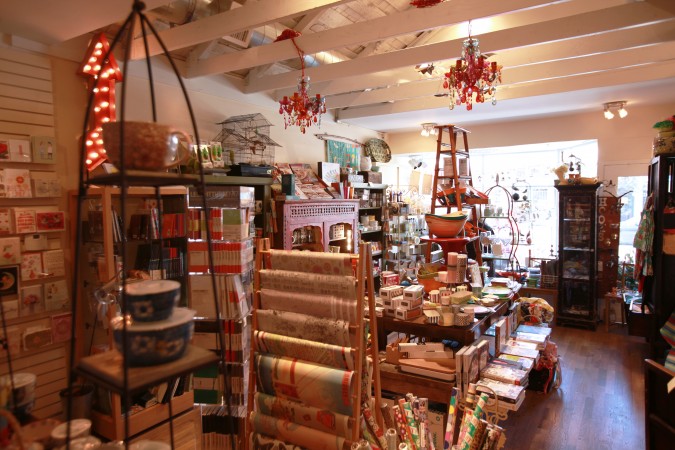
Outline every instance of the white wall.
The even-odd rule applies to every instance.
[[[567,115],[547,118],[537,118],[469,127],[469,145],[470,149],[495,147],[589,139],[597,139],[599,148],[598,163],[598,177],[603,179],[605,165],[623,161],[639,162],[645,164],[644,171],[646,175],[647,165],[652,156],[652,142],[656,132],[651,126],[657,122],[675,114],[675,103],[656,105],[627,107],[629,114],[624,120],[617,117],[608,121],[604,117],[599,106],[597,112]],[[388,141],[393,153],[419,153],[436,151],[436,140],[422,137],[419,132],[388,134]]]

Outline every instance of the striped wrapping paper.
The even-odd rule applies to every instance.
[[[268,353],[280,356],[300,359],[306,361],[346,370],[354,370],[354,350],[350,348],[337,346],[314,341],[310,341],[262,331],[254,331],[254,345],[257,352],[264,353]]]
[[[256,410],[263,414],[285,420],[314,429],[337,435],[346,438],[350,438],[352,431],[352,419],[348,416],[313,407],[300,403],[261,393],[256,393],[254,400],[256,406]]]
[[[301,291],[306,294],[334,296],[350,300],[356,299],[356,277],[350,276],[314,274],[299,272],[294,272],[279,270],[269,270],[265,269],[260,271],[261,279],[261,284],[264,288],[293,293]]]
[[[271,262],[271,267],[276,269],[318,274],[353,276],[354,272],[350,254],[320,253],[311,253],[298,251],[282,250],[270,250]]]
[[[259,330],[268,332],[306,340],[323,342],[327,344],[335,345],[345,347],[356,347],[356,335],[349,332],[349,324],[341,320],[332,320],[321,318],[317,318],[303,314],[282,311],[258,310],[256,313]]]
[[[464,435],[460,448],[462,450],[470,450],[473,439],[476,433],[476,429],[477,429],[479,425],[480,417],[486,404],[488,400],[488,394],[481,394],[479,397],[475,407],[473,413],[470,417],[466,433]]]
[[[357,310],[355,297],[348,299],[341,298],[333,295],[322,295],[315,293],[306,292],[302,284],[296,285],[296,292],[289,292],[273,289],[262,288],[260,292],[261,304],[261,309],[267,309],[300,313],[322,318],[344,320],[350,322],[357,322]]]
[[[342,450],[351,446],[351,442],[342,437],[337,436],[310,428],[299,425],[254,411],[250,416],[253,431],[286,442],[305,448],[311,449],[334,450]]]
[[[321,409],[325,409],[347,415],[351,415],[354,377],[354,372],[340,370],[287,358],[277,357],[269,355],[257,355],[255,361],[258,378],[259,391],[282,398],[299,401]]]

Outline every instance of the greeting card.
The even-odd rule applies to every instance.
[[[31,280],[39,279],[43,272],[42,263],[42,256],[40,252],[34,253],[22,253],[21,272],[21,281]]]
[[[27,140],[14,140],[10,139],[9,142],[10,160],[16,162],[31,162],[31,157],[30,142]]]
[[[38,285],[21,288],[21,296],[19,308],[21,317],[26,316],[45,311],[45,306],[42,289],[42,285]]]
[[[57,280],[59,281],[48,282],[43,285],[43,290],[46,308],[48,311],[66,309],[69,305],[69,297],[68,288],[66,280]]]
[[[20,264],[21,260],[21,242],[19,237],[7,237],[5,238],[0,238],[0,265]]]
[[[68,341],[71,335],[72,319],[72,313],[62,313],[64,314],[55,315],[51,317],[52,327],[52,341],[55,343]]]
[[[30,171],[25,169],[4,169],[3,178],[4,191],[7,198],[32,198],[32,193],[31,184]]]
[[[58,179],[54,178],[37,179],[33,178],[33,189],[34,197],[61,197],[61,185]]]
[[[65,215],[63,211],[54,211],[52,212],[36,212],[36,228],[38,232],[47,231],[61,231],[65,230]]]
[[[35,210],[20,209],[16,208],[14,210],[14,218],[15,232],[19,234],[24,233],[36,233],[36,214]]]
[[[32,150],[33,163],[53,164],[56,162],[55,153],[56,145],[54,137],[44,136],[31,136]]]
[[[17,294],[18,293],[19,277],[19,265],[13,266],[4,267],[0,268],[0,296],[4,297]]]
[[[13,231],[11,216],[11,208],[0,208],[0,235],[11,234]]]
[[[49,276],[65,276],[65,266],[64,253],[62,249],[53,250],[42,252],[42,264],[43,272],[49,274]]]
[[[4,315],[6,319],[11,319],[19,317],[19,300],[7,300],[2,302],[3,309]]]

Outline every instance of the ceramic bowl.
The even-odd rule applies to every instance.
[[[437,272],[433,274],[418,275],[417,279],[419,284],[423,286],[426,293],[429,293],[434,290],[438,290],[441,287],[447,286],[447,283],[439,281]]]
[[[97,438],[93,436],[87,436],[79,438],[75,439],[71,439],[69,445],[64,445],[58,448],[58,450],[92,450],[101,448],[101,441]]]
[[[68,422],[66,422],[56,426],[51,433],[51,437],[53,441],[57,446],[62,445],[66,442],[67,436],[67,428],[70,423],[70,439],[73,440],[89,436],[90,434],[92,423],[89,419],[75,419]]]
[[[442,215],[426,214],[425,217],[430,233],[439,238],[454,238],[462,231],[469,215],[462,213],[451,213],[453,214]]]
[[[178,281],[168,280],[145,280],[128,284],[125,289],[128,312],[134,321],[151,322],[165,320],[171,316],[180,298],[181,285]]]
[[[196,311],[185,308],[176,308],[171,316],[165,320],[153,322],[137,322],[130,318],[127,319],[127,333],[126,352],[123,348],[122,338],[124,322],[122,317],[117,317],[111,321],[116,348],[126,356],[128,362],[131,367],[149,366],[167,363],[178,359],[183,355],[192,336],[194,328],[193,318]]]

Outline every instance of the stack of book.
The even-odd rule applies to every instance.
[[[489,379],[520,386],[526,387],[528,382],[529,371],[515,368],[507,365],[497,364],[491,361],[480,373],[482,379],[488,378]]]
[[[479,380],[481,371],[485,368],[488,363],[489,357],[489,345],[487,341],[483,340],[479,340],[473,344],[461,348],[456,354],[456,371],[457,375],[456,384],[461,400],[465,397],[470,383],[475,383]]]
[[[517,411],[524,400],[525,396],[525,387],[499,381],[488,378],[483,378],[476,384],[476,391],[479,393],[486,393],[489,397],[493,399],[496,397],[499,409],[505,409],[511,411]]]

